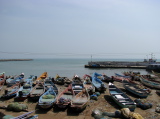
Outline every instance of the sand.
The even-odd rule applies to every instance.
[[[55,107],[52,108],[47,110],[41,109],[38,108],[37,103],[38,102],[34,102],[30,101],[27,99],[23,102],[19,102],[28,105],[28,111],[30,111],[37,110],[31,115],[37,114],[39,117],[39,119],[95,119],[90,115],[92,114],[92,110],[97,109],[95,108],[101,109],[108,112],[115,112],[115,111],[120,109],[121,108],[117,105],[115,103],[110,97],[108,90],[108,88],[106,91],[99,96],[97,101],[93,100],[91,100],[85,110],[84,110],[80,112],[76,112],[73,110],[72,110],[69,108],[62,110]],[[134,112],[138,113],[145,119],[160,119],[160,114],[155,112],[156,105],[159,103],[160,103],[160,97],[154,92],[157,90],[153,90],[153,88],[151,93],[147,98],[147,100],[153,104],[153,107],[149,109],[145,110],[143,110],[137,107]],[[4,109],[0,109],[0,113],[1,112],[7,115],[17,116],[23,114],[27,112],[18,112],[8,111]],[[128,92],[123,88],[122,83],[118,82],[114,82],[114,84],[125,92],[129,96],[134,100],[136,97]],[[0,100],[0,106],[7,105],[12,102],[14,102],[14,98],[4,101],[2,100]],[[66,88],[66,87],[59,85],[57,85],[57,86],[60,92],[61,91]],[[1,91],[0,93],[3,94],[6,87],[4,87]]]

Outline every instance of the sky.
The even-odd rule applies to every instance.
[[[1,43],[0,50],[0,59],[15,58],[85,58],[132,58],[139,59],[147,58],[151,57],[151,52],[155,58],[160,59],[160,0],[0,0],[0,39]]]

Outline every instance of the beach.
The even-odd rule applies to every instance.
[[[37,103],[38,102],[32,102],[32,101],[27,99],[23,102],[19,102],[25,104],[28,106],[28,111],[34,111],[35,109],[35,112],[30,115],[38,115],[38,118],[41,119],[53,119],[51,118],[58,119],[94,119],[94,117],[92,117],[92,110],[96,109],[100,109],[107,112],[115,112],[116,110],[120,110],[120,108],[110,97],[108,89],[106,91],[99,96],[97,101],[95,100],[90,100],[87,106],[84,110],[80,112],[76,112],[73,110],[69,108],[63,109],[63,110],[58,108],[55,106],[52,108],[47,110],[41,109],[38,108]],[[134,112],[138,113],[145,119],[159,119],[160,117],[159,113],[156,113],[155,110],[156,106],[160,101],[160,97],[154,92],[157,90],[152,89],[152,91],[148,97],[147,96],[146,100],[153,104],[153,107],[149,109],[145,110],[140,109],[142,108],[137,107]],[[18,112],[8,111],[4,109],[0,109],[0,112],[4,113],[6,115],[18,116],[22,114],[24,114],[27,112]],[[122,83],[118,82],[114,82],[115,85],[126,93],[131,99],[136,100],[134,99],[138,98],[128,92],[123,88]],[[5,106],[12,102],[14,102],[14,98],[7,100],[0,100],[0,106]],[[60,92],[66,88],[65,86],[56,84]],[[1,94],[3,94],[6,87],[5,87],[1,90]],[[119,119],[121,118],[117,118],[115,119]],[[106,84],[108,85],[107,82]]]

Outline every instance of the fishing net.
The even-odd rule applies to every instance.
[[[145,119],[138,113],[130,112],[130,119]]]
[[[7,106],[7,110],[19,112],[20,111],[28,109],[28,106],[24,104],[20,104],[16,102],[15,103],[11,103]]]
[[[122,108],[121,111],[122,115],[126,118],[129,118],[130,116],[130,112],[129,108]]]
[[[29,90],[22,90],[22,93],[27,94],[25,93],[29,93]]]
[[[54,95],[43,95],[42,98],[45,99],[51,99],[55,97]]]

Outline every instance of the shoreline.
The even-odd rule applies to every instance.
[[[32,61],[34,59],[0,59],[0,62],[11,61]]]

